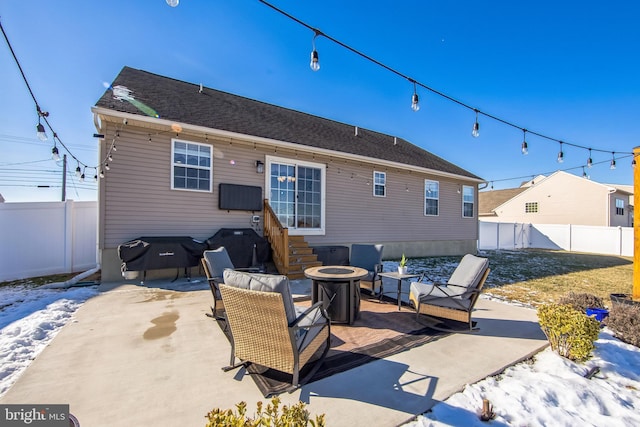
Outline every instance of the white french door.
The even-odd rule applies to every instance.
[[[279,158],[267,156],[267,192],[270,204],[282,224],[289,229],[290,234],[324,234],[325,169],[324,165],[306,162],[295,161],[291,159]]]

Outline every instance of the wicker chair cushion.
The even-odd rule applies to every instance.
[[[467,254],[462,259],[458,266],[455,270],[447,283],[449,285],[458,285],[448,289],[456,290],[450,293],[452,295],[458,295],[458,298],[470,298],[472,294],[465,291],[468,289],[475,289],[478,285],[482,277],[488,266],[489,260],[485,258],[478,257],[471,254]]]
[[[210,273],[212,278],[218,281],[222,280],[224,269],[234,269],[234,266],[228,254],[225,247],[221,247],[214,250],[210,250],[204,251],[203,256],[207,264]]]
[[[353,244],[351,247],[351,258],[350,265],[353,266],[363,268],[369,271],[372,278],[376,265],[382,264],[382,259],[383,245],[379,244],[374,245],[372,244]],[[367,280],[372,280],[369,277]]]
[[[306,329],[300,329],[296,337],[297,347],[301,349],[306,348],[322,330],[319,326],[314,328]],[[298,324],[301,327],[319,324],[322,325],[327,325],[327,320],[321,314],[321,307],[318,307],[306,315]],[[309,307],[299,306],[295,306],[296,313],[299,317]],[[301,346],[303,339],[305,344],[306,345]]]
[[[277,292],[282,294],[287,320],[290,323],[296,319],[297,315],[289,285],[289,281],[287,276],[249,273],[228,269],[224,271],[224,283],[229,286],[258,291],[267,292]]]
[[[462,309],[463,307],[468,309],[472,301],[468,298],[461,299],[459,294],[453,297],[448,296],[445,292],[449,293],[452,295],[457,293],[462,288],[452,287],[448,287],[444,285],[435,286],[435,285],[418,282],[412,282],[410,286],[410,293],[421,303],[429,303],[427,304],[443,307]],[[445,291],[442,290],[443,287]]]

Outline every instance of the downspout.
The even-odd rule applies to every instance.
[[[94,274],[100,271],[100,263],[96,267],[78,275],[64,282],[56,282],[47,284],[39,287],[41,289],[65,289],[73,286],[77,284],[81,280]],[[89,285],[93,285],[96,283],[92,283]]]

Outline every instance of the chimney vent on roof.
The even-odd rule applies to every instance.
[[[202,93],[203,91],[203,87],[202,83],[200,83],[199,88],[199,93]]]
[[[394,146],[398,145],[397,144],[397,137],[394,137]]]
[[[358,126],[355,126],[355,136],[358,136],[359,132]]]

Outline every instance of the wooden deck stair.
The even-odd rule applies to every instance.
[[[290,280],[301,279],[305,279],[304,270],[307,268],[317,266],[321,266],[322,262],[318,261],[317,256],[313,251],[304,238],[304,236],[289,236],[289,263],[287,276]]]
[[[266,199],[264,201],[264,236],[269,242],[272,248],[273,258],[274,263],[279,273],[287,276],[290,280],[305,279],[304,270],[310,267],[323,265],[317,260],[317,256],[303,236],[289,236],[288,229],[282,225]]]

